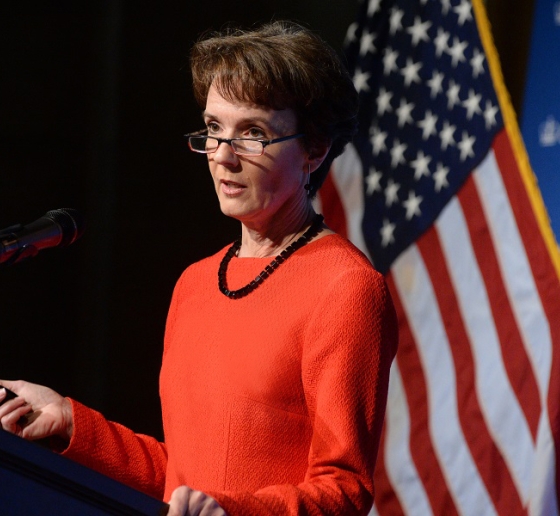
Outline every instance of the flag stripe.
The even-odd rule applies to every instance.
[[[406,318],[405,311],[398,293],[398,288],[394,280],[394,276],[391,272],[387,277],[387,281],[392,294],[399,321],[399,350],[397,356],[397,362],[402,378],[407,378],[404,384],[410,420],[410,449],[414,463],[413,467],[417,470],[427,494],[434,514],[444,514],[452,516],[458,514],[455,504],[447,486],[447,482],[437,457],[430,431],[429,412],[426,402],[428,398],[426,377],[421,362],[418,350]],[[405,499],[408,487],[408,485],[393,485],[393,489],[397,492],[400,499]]]
[[[397,433],[397,435],[402,432],[401,426],[405,426],[398,424],[401,420],[397,420],[397,425],[395,428],[394,423],[390,423],[392,416],[386,411],[385,419],[380,441],[378,459],[374,475],[375,497],[375,501],[386,507],[393,514],[404,514],[404,511],[399,501],[397,494],[393,489],[390,479],[386,469],[389,465],[385,454],[389,453],[389,449],[392,445],[386,440],[391,438],[391,434],[394,430],[387,430],[387,426],[392,426]],[[378,515],[375,502],[369,515],[370,516]],[[408,450],[408,441],[401,443],[405,446],[405,451]],[[396,366],[395,361],[392,365],[392,371]],[[404,418],[408,418],[407,414]]]
[[[546,238],[541,227],[542,220],[535,211],[524,182],[509,140],[504,135],[494,144],[498,166],[509,173],[501,175],[508,198],[515,198],[514,214],[524,247],[547,321],[551,322],[549,327],[551,343],[554,343],[550,360],[547,408],[543,413],[537,446],[537,459],[534,466],[533,493],[530,503],[536,514],[559,514],[558,494],[555,487],[560,484],[560,477],[557,465],[560,461],[560,446],[554,444],[554,436],[560,436],[560,375],[554,374],[550,375],[550,371],[560,371],[560,351],[557,346],[560,341],[560,304],[557,299],[560,287],[553,258],[549,254]]]
[[[447,262],[454,265],[450,269],[454,286],[472,345],[476,366],[476,387],[488,427],[509,466],[523,500],[528,482],[528,470],[527,465],[532,463],[533,444],[531,434],[510,384],[505,368],[501,359],[501,350],[494,322],[491,316],[488,299],[458,200],[454,198],[446,207],[443,214],[436,222]]]
[[[385,510],[394,514],[411,514],[415,512],[419,514],[427,514],[431,512],[430,502],[421,482],[410,452],[410,443],[411,431],[410,420],[404,388],[398,365],[395,361],[392,367],[390,378],[390,390],[385,423],[386,424],[383,462],[386,466],[386,474],[393,486],[402,486],[397,494],[400,504],[397,508],[385,505]],[[378,501],[383,503],[383,499]]]
[[[501,72],[499,61],[481,0],[472,0],[483,44],[506,125],[507,134],[499,134],[493,145],[499,169],[503,171],[502,177],[508,197],[511,199],[518,228],[520,232],[546,316],[550,326],[552,348],[551,371],[560,371],[560,314],[558,278],[560,274],[560,250],[553,235],[548,216],[524,147],[514,111],[510,103]],[[560,375],[552,374],[547,391],[547,405],[543,410],[538,436],[535,462],[532,466],[533,478],[529,502],[530,514],[559,515],[559,500],[560,472],[557,466],[560,462],[560,446],[558,442],[560,434]]]
[[[497,250],[510,297],[513,301],[513,309],[528,348],[528,353],[536,373],[540,390],[543,400],[548,388],[552,348],[549,325],[533,278],[533,273],[519,232],[522,227],[526,226],[525,232],[539,230],[529,219],[517,220],[512,210],[503,181],[493,154],[491,154],[474,175],[488,221],[489,228],[497,245]],[[518,192],[516,201],[518,206],[521,199]],[[505,178],[511,174],[504,174]]]
[[[461,204],[473,243],[473,249],[487,290],[493,318],[495,322],[502,351],[502,359],[506,368],[509,380],[526,418],[534,442],[536,442],[539,421],[542,408],[539,389],[519,328],[510,303],[511,298],[508,294],[503,278],[494,247],[494,242],[488,230],[488,223],[472,176],[467,181],[458,197]]]
[[[438,235],[434,229],[429,229],[419,240],[417,244],[426,264],[446,329],[449,341],[453,343],[451,351],[457,376],[457,400],[460,407],[459,416],[462,429],[481,478],[485,485],[499,514],[515,514],[520,512],[522,503],[502,455],[488,429],[481,407],[478,390],[471,387],[478,384],[476,367],[470,342],[454,289],[451,277]],[[497,467],[504,472],[501,484],[496,484],[494,473]]]
[[[354,172],[361,169],[361,162],[354,146],[350,144],[345,151],[337,160],[337,166],[333,168],[333,180],[345,213],[347,222],[347,229],[346,233],[348,238],[372,260],[364,240],[362,226],[365,199],[363,185],[363,180],[360,174]],[[331,219],[331,216],[337,216],[331,211],[334,209],[328,206],[329,214],[328,221],[333,220],[332,223],[336,224],[336,219]],[[325,207],[329,205],[323,200]]]
[[[495,514],[488,492],[480,478],[459,424],[458,405],[455,391],[456,377],[449,344],[441,316],[426,267],[416,246],[412,245],[393,263],[392,276],[414,340],[417,346],[427,388],[429,415],[429,425],[431,440],[451,494],[460,513],[468,510],[473,505],[481,510],[479,514]],[[415,390],[418,384],[414,383],[409,388]]]
[[[321,188],[321,193],[320,198],[315,201],[315,208],[319,213],[323,205],[328,206],[329,208],[329,212],[330,228],[337,233],[347,238],[348,238],[346,214],[338,191],[334,184],[333,175],[331,172],[325,180]]]

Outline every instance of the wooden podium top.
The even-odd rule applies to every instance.
[[[112,515],[135,516],[165,516],[169,506],[161,501],[140,492],[57,454],[34,443],[26,441],[0,429],[0,513],[7,516],[62,515],[90,516]]]

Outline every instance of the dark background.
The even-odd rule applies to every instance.
[[[244,25],[288,17],[311,27],[340,51],[348,25],[354,21],[358,4],[351,0],[191,1],[134,2],[125,0],[86,2],[69,1],[21,2],[0,7],[0,230],[16,223],[28,224],[52,209],[67,207],[78,209],[88,219],[85,235],[69,248],[42,251],[38,257],[11,267],[0,267],[0,378],[27,380],[48,385],[87,404],[138,431],[162,437],[157,383],[166,312],[174,284],[185,266],[220,249],[238,234],[238,224],[220,214],[204,159],[189,152],[181,135],[201,127],[200,111],[192,99],[187,57],[189,48],[202,32],[232,23]],[[520,112],[533,2],[525,0],[489,0],[487,7],[507,83],[516,111]]]

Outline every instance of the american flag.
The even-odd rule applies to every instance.
[[[360,131],[354,143],[335,163],[318,201],[328,223],[359,246],[386,277],[396,305],[400,327],[400,347],[392,369],[384,431],[375,475],[376,497],[372,514],[447,515],[558,515],[556,466],[560,433],[560,256],[519,135],[515,117],[506,93],[481,0],[361,0],[358,21],[347,30],[347,60],[360,96]]]

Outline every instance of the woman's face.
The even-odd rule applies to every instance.
[[[264,155],[253,157],[236,155],[228,143],[222,143],[215,152],[208,154],[209,167],[221,207],[223,213],[239,220],[247,226],[256,229],[268,228],[276,223],[281,224],[286,218],[299,213],[306,208],[307,198],[304,186],[307,180],[308,157],[299,138],[265,146]],[[204,117],[208,135],[223,138],[239,138],[274,139],[297,133],[297,120],[293,109],[275,110],[236,101],[232,102],[222,97],[214,86],[210,86]]]

